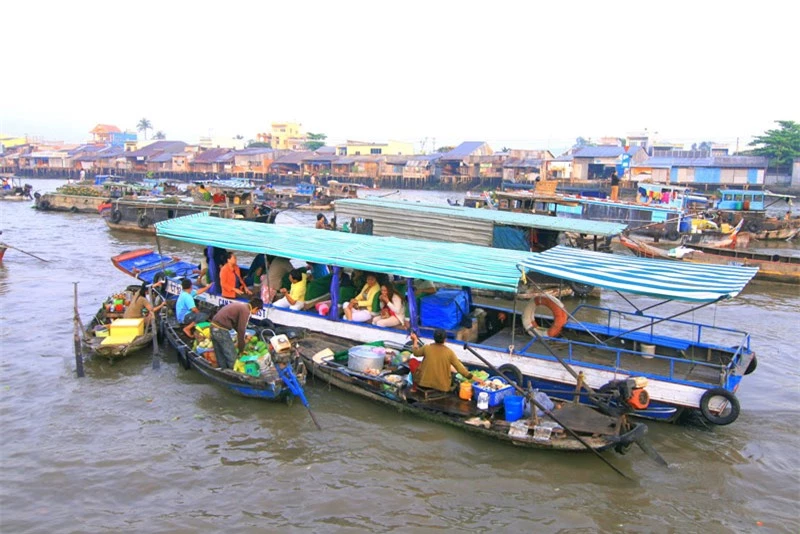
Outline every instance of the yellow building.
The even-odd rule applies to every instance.
[[[389,141],[386,143],[372,143],[348,140],[345,144],[336,145],[336,154],[342,156],[375,155],[414,155],[413,144],[399,141]]]
[[[22,137],[0,134],[0,144],[6,149],[27,144],[27,138],[23,136]],[[0,153],[2,153],[1,149]]]
[[[297,150],[305,141],[305,136],[302,132],[302,125],[299,123],[272,123],[271,128],[271,137],[269,141],[273,149],[279,150]]]

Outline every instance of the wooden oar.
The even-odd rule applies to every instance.
[[[156,323],[158,319],[158,312],[154,310],[154,312],[150,314],[151,322],[151,330],[153,342],[153,351],[152,368],[157,371],[160,367],[160,349],[158,343],[157,336]],[[155,304],[155,291],[152,287],[150,291],[151,302]]]
[[[508,382],[520,393],[531,401],[535,406],[541,410],[569,433],[574,438],[582,444],[586,449],[590,451],[621,476],[627,479],[632,479],[620,470],[604,457],[574,431],[563,423],[549,410],[537,401],[534,396],[524,390],[510,379]],[[464,343],[464,349],[469,351],[491,369],[497,376],[503,376],[501,372],[492,364],[468,345],[467,343]]]
[[[37,259],[44,262],[50,262],[50,261],[18,248],[4,243],[0,243],[0,247],[3,247],[21,252],[24,254],[28,255]]]

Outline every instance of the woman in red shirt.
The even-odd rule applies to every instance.
[[[236,257],[233,252],[227,252],[226,263],[220,270],[220,275],[221,293],[224,298],[234,299],[244,294],[251,295],[251,292],[242,278],[240,269],[237,263]]]

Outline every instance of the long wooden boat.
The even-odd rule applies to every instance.
[[[103,205],[101,213],[108,227],[113,230],[120,230],[155,235],[155,223],[187,215],[199,213],[208,213],[213,216],[223,218],[238,218],[250,220],[257,222],[273,222],[278,212],[270,209],[262,214],[259,206],[254,204],[227,205],[213,205],[189,202],[184,202],[174,197],[166,199],[160,198],[130,200],[124,199],[118,199]]]
[[[261,362],[258,376],[219,367],[197,351],[193,345],[193,341],[186,337],[181,326],[174,315],[174,310],[170,310],[162,317],[162,325],[167,341],[176,350],[180,364],[185,370],[193,369],[210,382],[240,396],[268,400],[292,402],[295,397],[303,395],[301,388],[305,383],[307,373],[305,365],[299,355],[295,344],[290,340],[291,348],[279,353],[270,347],[270,357]],[[284,332],[280,329],[254,327],[253,335],[260,337],[265,343],[269,341],[269,336],[277,336]],[[201,307],[211,313],[217,308],[202,302]],[[287,368],[291,370],[291,374],[286,375]]]
[[[486,247],[335,232],[293,226],[265,225],[198,215],[157,223],[157,237],[257,254],[266,254],[332,266],[330,311],[324,316],[313,310],[296,311],[267,305],[255,318],[366,343],[378,338],[391,342],[404,342],[408,330],[347,321],[339,316],[338,295],[344,269],[355,269],[399,277],[406,288],[408,324],[427,342],[436,327],[445,327],[451,340],[469,339],[493,365],[512,364],[518,368],[526,385],[564,391],[564,396],[572,396],[576,380],[563,363],[584,376],[586,386],[596,389],[623,377],[647,377],[652,401],[648,408],[635,411],[636,415],[674,421],[684,412],[699,412],[712,424],[729,424],[737,418],[741,409],[734,393],[745,375],[755,370],[755,357],[747,332],[682,317],[698,309],[737,295],[758,270],[749,267],[713,266],[636,258],[557,246],[539,254]],[[549,297],[534,299],[522,310],[514,305],[477,305],[468,297],[472,288],[515,292],[521,275],[531,272],[598,286],[607,290],[627,293],[619,307],[580,304],[571,311]],[[415,278],[460,288],[455,294],[443,291],[418,299],[412,286]],[[673,301],[684,304],[682,313],[665,316],[651,312],[656,306]],[[216,305],[230,302],[209,290],[199,297]],[[170,279],[166,286],[172,295],[181,291],[177,279]],[[476,359],[467,353],[461,359],[466,364],[477,364]],[[455,340],[448,343],[457,354],[462,349]],[[472,326],[462,326],[465,314]],[[544,326],[546,330],[533,330],[534,325]]]
[[[271,366],[265,365],[258,377],[214,366],[185,335],[174,314],[174,305],[168,307],[160,316],[159,330],[177,353],[179,362],[185,370],[194,369],[208,381],[240,396],[270,400],[284,400],[288,402],[299,396],[305,405],[306,401],[302,388],[305,383],[306,369],[297,352],[293,332],[267,323],[268,331],[262,326],[253,331],[254,335],[261,336],[267,331],[272,335],[286,335],[291,344],[291,349],[287,352],[277,353],[271,348]],[[122,253],[112,258],[112,263],[123,272],[149,284],[167,278],[171,284],[184,278],[197,279],[197,265],[172,257],[162,256],[149,249],[139,249]],[[219,305],[196,299],[197,305],[211,316]]]
[[[336,337],[311,334],[300,341],[300,355],[314,377],[345,391],[385,406],[426,419],[446,424],[474,433],[523,447],[576,452],[612,449],[623,452],[646,433],[646,427],[641,423],[630,423],[624,415],[613,416],[604,414],[595,408],[577,403],[549,399],[554,405],[551,410],[558,422],[544,414],[536,415],[536,408],[532,408],[529,415],[516,414],[511,418],[502,402],[482,410],[477,407],[477,395],[471,400],[464,400],[454,392],[447,393],[416,390],[408,381],[409,368],[404,364],[388,366],[380,372],[370,369],[360,369],[361,365],[348,366],[348,350],[354,346],[353,342]],[[371,344],[377,349],[400,353],[405,347],[399,343],[379,342]],[[563,424],[583,439],[584,443],[564,431]],[[470,366],[472,371],[486,369]]]
[[[785,218],[767,217],[767,209],[781,201],[785,201],[790,204],[795,196],[783,194],[776,194],[766,190],[735,188],[725,188],[718,191],[719,197],[709,211],[716,220],[734,225],[742,222],[746,231],[751,233],[756,239],[765,240],[782,240],[794,238],[798,232],[793,230],[800,228],[800,221],[797,217],[789,219]]]
[[[77,213],[97,214],[103,204],[109,202],[115,198],[122,198],[127,195],[142,194],[149,194],[150,188],[135,182],[124,181],[121,177],[109,175],[98,175],[92,180],[85,180],[81,182],[64,184],[54,191],[42,194],[38,192],[34,193],[34,207],[41,211],[55,211]]]
[[[28,201],[33,199],[31,192],[33,187],[29,184],[21,184],[17,179],[12,179],[14,182],[6,187],[0,188],[0,200],[7,201]]]
[[[114,296],[112,295],[99,309],[88,324],[82,338],[82,347],[91,354],[111,360],[119,359],[141,350],[152,346],[153,332],[147,324],[143,324],[143,330],[141,334],[129,339],[115,341],[111,325],[117,320],[122,318],[124,313],[123,304],[117,309],[113,311],[108,308],[113,305]],[[125,290],[119,292],[115,295],[126,295],[120,299],[129,299],[140,286],[130,286]]]
[[[713,247],[697,245],[668,250],[653,246],[629,237],[621,235],[619,239],[621,244],[638,256],[642,257],[677,260],[699,264],[754,267],[758,269],[754,277],[758,280],[796,284],[800,284],[800,257],[787,255],[764,253],[749,250]]]

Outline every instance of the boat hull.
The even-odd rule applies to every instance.
[[[101,196],[87,196],[71,195],[56,193],[46,193],[35,199],[34,207],[39,210],[46,211],[54,211],[98,214],[98,209],[103,203],[107,202],[107,197]]]

